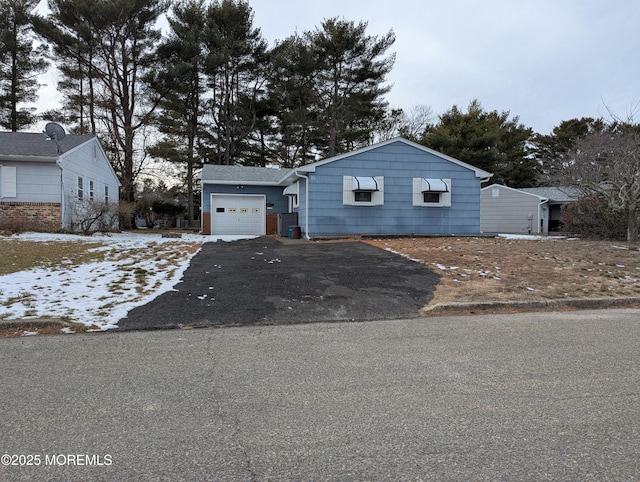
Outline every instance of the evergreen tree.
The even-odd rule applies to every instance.
[[[603,119],[581,118],[561,122],[558,126],[554,127],[550,135],[544,135],[536,134],[532,140],[533,152],[537,161],[540,175],[540,184],[545,185],[552,185],[558,182],[558,178],[563,176],[563,170],[569,160],[569,153],[574,148],[577,141],[591,134],[603,131],[607,127]]]
[[[156,27],[157,19],[168,9],[168,2],[163,0],[52,0],[52,14],[48,21],[40,21],[37,25],[38,32],[53,43],[66,67],[62,69],[66,83],[63,88],[67,88],[65,108],[75,112],[74,119],[84,119],[84,110],[89,109],[89,128],[83,120],[78,127],[78,131],[90,130],[99,134],[121,183],[120,200],[135,202],[135,181],[141,170],[144,151],[142,135],[149,126],[160,98],[157,92],[150,89],[150,84],[158,82],[154,78],[159,70],[155,53],[161,34]],[[125,220],[125,226],[132,226],[131,220]]]
[[[527,144],[532,134],[532,130],[519,123],[518,116],[509,120],[509,112],[486,112],[478,101],[474,100],[469,105],[467,112],[461,112],[457,106],[441,115],[437,124],[427,130],[420,142],[433,149],[494,174],[493,181],[514,187],[527,187],[536,185],[536,164],[528,150]]]
[[[24,105],[34,102],[38,99],[37,92],[39,87],[37,76],[46,71],[49,62],[46,60],[47,48],[43,45],[35,47],[31,27],[31,13],[39,3],[37,0],[0,0],[0,17],[3,21],[0,25],[0,126],[15,132],[33,123],[35,119],[34,111]]]
[[[318,145],[319,151],[330,157],[369,144],[376,125],[385,115],[386,104],[383,97],[391,88],[383,84],[395,61],[395,55],[383,57],[396,40],[392,31],[381,37],[370,36],[366,34],[367,22],[358,23],[332,18],[323,22],[320,28],[304,34],[315,56],[318,70],[315,80],[316,95],[320,101],[321,117],[316,124],[317,136],[325,141]]]
[[[98,34],[100,19],[96,2],[92,0],[50,0],[48,4],[51,11],[47,18],[34,17],[34,27],[38,34],[53,45],[57,68],[61,79],[58,84],[58,90],[62,95],[62,112],[53,112],[46,114],[50,117],[55,115],[66,124],[70,124],[69,131],[79,134],[97,134],[97,114],[96,110],[97,92],[96,82],[99,78],[99,69],[98,48],[100,43]]]
[[[273,109],[275,133],[272,143],[275,157],[286,167],[294,167],[315,161],[315,146],[321,141],[314,137],[316,130],[315,125],[321,117],[320,100],[317,96],[314,84],[318,67],[311,49],[300,36],[294,35],[279,43],[271,52],[271,70],[268,96]]]
[[[185,182],[187,189],[187,215],[190,226],[194,224],[194,171],[202,165],[202,159],[198,154],[204,134],[202,123],[205,87],[204,72],[205,59],[203,42],[205,27],[205,9],[203,0],[184,0],[174,5],[169,19],[170,33],[158,49],[158,56],[163,68],[156,86],[164,96],[160,104],[161,110],[157,120],[157,125],[162,135],[161,141],[149,150],[153,155],[183,165],[185,169]]]
[[[204,42],[207,52],[206,76],[210,91],[210,98],[208,112],[212,122],[210,131],[212,144],[212,150],[209,159],[218,164],[256,163],[255,152],[259,145],[255,138],[259,119],[259,113],[265,94],[267,55],[267,43],[262,39],[260,30],[253,27],[253,12],[248,3],[241,0],[224,0],[211,3],[206,13],[206,33]]]

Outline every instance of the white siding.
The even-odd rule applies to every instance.
[[[109,203],[118,203],[119,186],[117,178],[103,150],[99,145],[98,140],[95,138],[61,156],[60,161],[63,168],[62,184],[64,188],[63,211],[64,220],[63,225],[67,228],[71,226],[73,213],[78,211],[78,178],[82,176],[84,187],[84,201],[89,202],[89,190],[90,182],[93,181],[94,193],[94,202],[104,202],[105,185],[108,187]]]
[[[17,186],[16,167],[14,166],[0,166],[0,198],[15,198],[17,195],[16,184]]]
[[[503,186],[495,185],[481,189],[481,230],[485,233],[535,234],[541,233],[541,212],[540,205],[541,199],[537,196]]]
[[[59,203],[61,199],[61,181],[60,168],[53,162],[46,163],[42,162],[10,162],[2,161],[4,167],[15,167],[15,195],[11,197],[11,201],[20,202],[50,202]],[[4,194],[3,197],[9,197]]]

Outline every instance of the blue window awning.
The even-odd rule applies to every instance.
[[[373,177],[358,177],[354,176],[352,183],[352,191],[379,191],[378,181]]]
[[[421,192],[449,192],[449,187],[447,183],[443,179],[439,179],[423,178],[422,181],[422,187]]]

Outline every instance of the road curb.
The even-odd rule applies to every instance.
[[[633,297],[629,298],[599,298],[577,299],[549,300],[523,301],[491,302],[465,302],[439,303],[422,308],[420,312],[422,316],[437,316],[455,313],[465,313],[470,314],[485,313],[505,311],[543,311],[566,310],[599,309],[640,306],[640,297]]]

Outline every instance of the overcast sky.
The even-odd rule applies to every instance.
[[[368,34],[381,35],[393,29],[397,39],[391,50],[397,54],[396,64],[388,79],[393,87],[387,98],[392,106],[407,109],[418,104],[428,104],[438,116],[455,105],[466,109],[470,101],[477,98],[486,110],[508,111],[537,132],[547,134],[562,121],[584,116],[608,117],[606,106],[623,117],[640,107],[640,2],[633,0],[452,0],[447,2],[431,0],[248,0],[254,11],[254,24],[271,44],[292,34],[315,29],[325,18],[338,17],[348,20],[368,22]]]
[[[621,118],[636,112],[636,121],[640,122],[640,3],[634,0],[453,0],[447,2],[429,0],[248,0],[254,12],[254,26],[259,28],[270,46],[294,33],[316,29],[326,18],[337,17],[356,22],[368,21],[368,34],[380,36],[393,29],[397,39],[390,51],[396,53],[396,63],[388,79],[393,88],[386,98],[392,106],[407,110],[416,105],[429,105],[436,117],[456,105],[465,110],[471,100],[478,99],[486,110],[508,111],[537,132],[547,134],[562,121],[585,116],[608,118],[607,107]],[[52,84],[44,92],[45,101],[55,95]]]

